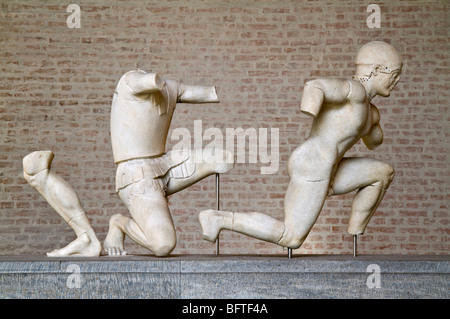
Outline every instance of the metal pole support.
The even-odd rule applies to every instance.
[[[219,173],[217,173],[215,174],[216,180],[216,209],[218,210],[220,209],[219,200]],[[219,236],[216,240],[216,255],[219,255],[220,251],[219,252],[220,246]],[[219,235],[220,237],[220,234]]]
[[[353,235],[353,257],[357,257],[357,235]]]
[[[291,259],[292,257],[292,248],[288,248],[288,258]]]

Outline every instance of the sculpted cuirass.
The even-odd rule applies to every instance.
[[[138,158],[145,158],[159,156],[165,153],[165,145],[173,113],[176,106],[178,95],[178,81],[172,80],[162,80],[162,89],[148,94],[136,94],[128,83],[127,78],[132,72],[146,72],[138,70],[127,72],[122,78],[121,78],[114,93],[111,112],[111,133],[112,147],[115,163],[117,163]]]

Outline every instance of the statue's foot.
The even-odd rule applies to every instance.
[[[47,256],[52,257],[82,256],[85,257],[98,257],[101,252],[101,245],[96,236],[92,228],[88,232],[84,233],[72,242],[63,248],[55,250],[47,254]]]
[[[126,251],[124,249],[124,244],[125,234],[121,229],[119,225],[121,225],[125,217],[120,214],[116,214],[111,217],[109,224],[109,229],[103,245],[105,252],[110,256],[122,256],[126,255]]]
[[[222,222],[224,217],[222,212],[215,210],[210,209],[208,210],[204,210],[199,213],[199,220],[203,233],[203,239],[213,242],[216,241],[222,228]]]

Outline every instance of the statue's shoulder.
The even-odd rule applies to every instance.
[[[128,92],[129,88],[130,76],[137,73],[144,73],[146,72],[138,69],[134,69],[126,72],[121,76],[116,86],[115,92],[118,93],[124,94],[125,93],[130,93]],[[124,90],[125,87],[125,92],[123,92]]]
[[[331,87],[335,87],[342,86],[346,84],[347,80],[338,78],[315,78],[317,79],[313,79],[306,82],[305,85],[320,86],[324,88]]]
[[[367,99],[367,95],[366,91],[364,87],[359,81],[353,80],[347,80],[349,84],[350,88],[349,87],[348,99],[353,102],[360,103],[364,103]]]

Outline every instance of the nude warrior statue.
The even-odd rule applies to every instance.
[[[401,74],[402,64],[399,54],[392,46],[384,42],[375,41],[364,45],[358,52],[356,58],[356,74],[352,80],[328,79],[318,79],[310,81],[305,84],[301,102],[301,111],[313,117],[313,121],[310,134],[306,141],[294,150],[287,163],[287,169],[290,179],[285,197],[284,210],[284,221],[280,221],[268,215],[258,212],[248,213],[208,210],[200,212],[199,217],[203,232],[203,238],[214,242],[223,228],[293,249],[301,246],[317,219],[327,196],[345,194],[358,189],[353,201],[348,231],[352,235],[362,234],[394,177],[394,170],[392,166],[381,161],[367,158],[347,158],[343,156],[360,138],[371,151],[382,143],[383,137],[378,109],[370,102],[377,95],[388,97],[398,82]]]
[[[49,169],[54,158],[53,152],[49,151],[38,151],[29,154],[23,158],[23,163],[24,177],[28,183],[38,191],[76,233],[77,238],[65,247],[53,251],[46,254],[50,257],[77,256],[98,257],[101,252],[101,245],[94,232],[84,210],[82,209],[79,198],[71,186],[62,178]]]
[[[165,146],[171,120],[177,103],[219,103],[215,87],[188,85],[176,80],[165,79],[157,73],[151,73],[140,70],[133,70],[122,76],[115,89],[111,112],[111,137],[114,160],[117,165],[116,182],[116,191],[131,214],[131,217],[118,214],[111,217],[108,231],[103,247],[109,255],[125,255],[124,239],[127,234],[132,240],[151,251],[157,256],[167,256],[176,246],[176,234],[166,197],[181,190],[214,173],[226,173],[234,167],[234,159],[231,153],[223,152],[223,159],[212,162],[203,162],[200,156],[196,156],[201,150],[180,154],[166,153]]]

